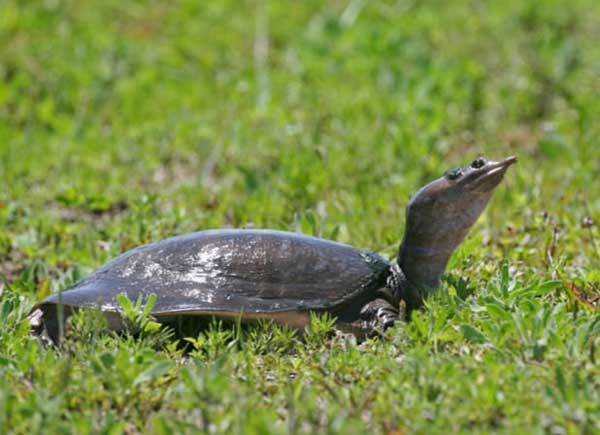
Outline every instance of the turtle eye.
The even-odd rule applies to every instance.
[[[463,169],[459,167],[457,168],[452,169],[448,171],[447,171],[445,175],[447,179],[451,180],[455,180],[459,178],[463,175]]]
[[[479,157],[472,162],[471,166],[476,169],[477,169],[481,168],[487,164],[487,160],[484,158],[483,157]]]

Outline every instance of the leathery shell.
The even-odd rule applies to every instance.
[[[100,268],[59,295],[51,295],[40,306],[46,309],[60,302],[68,307],[95,307],[108,312],[119,311],[116,296],[123,291],[133,301],[141,295],[145,300],[152,292],[159,296],[152,312],[157,317],[182,314],[191,315],[213,315],[225,317],[229,314],[250,318],[257,317],[277,317],[277,313],[319,311],[330,311],[337,307],[354,306],[353,311],[360,309],[361,301],[370,299],[371,290],[383,287],[390,263],[373,253],[356,249],[350,246],[326,240],[294,233],[266,230],[209,230],[171,238],[130,250]]]

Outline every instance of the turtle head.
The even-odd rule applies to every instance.
[[[417,288],[420,293],[436,287],[450,257],[456,248],[462,241],[483,211],[494,191],[502,180],[507,169],[517,161],[516,157],[510,157],[501,161],[491,161],[483,157],[479,157],[469,164],[449,170],[440,178],[426,185],[413,195],[407,207],[405,233],[398,256],[398,262],[410,283]]]

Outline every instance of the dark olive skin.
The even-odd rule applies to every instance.
[[[495,189],[502,180],[507,169],[518,160],[513,156],[499,162],[489,161],[481,156],[468,165],[448,171],[445,176],[427,185],[414,194],[406,208],[406,227],[404,237],[400,245],[397,262],[410,283],[406,303],[412,308],[419,307],[422,303],[424,295],[438,287],[440,279],[452,254],[465,237],[485,208]]]
[[[374,253],[331,241],[293,233],[268,230],[210,230],[171,238],[136,248],[119,256],[69,288],[44,300],[30,318],[33,327],[45,331],[53,339],[58,338],[58,320],[81,308],[97,308],[105,313],[111,327],[117,329],[122,328],[116,296],[123,292],[134,301],[141,295],[144,299],[154,292],[158,298],[152,313],[157,320],[167,322],[178,316],[196,316],[250,322],[259,319],[268,319],[300,329],[308,324],[311,312],[327,312],[336,317],[338,328],[362,336],[389,326],[398,318],[398,307],[402,298],[409,309],[418,308],[426,295],[437,287],[450,257],[483,211],[509,166],[517,161],[512,156],[498,163],[480,158],[465,166],[448,171],[444,176],[420,189],[411,199],[407,207],[405,232],[396,261],[403,273],[402,288],[395,288],[388,279],[393,272],[392,264]]]

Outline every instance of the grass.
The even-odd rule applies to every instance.
[[[599,311],[600,280],[600,194],[596,180],[600,172],[599,5],[593,0],[495,2],[275,1],[34,1],[4,0],[0,24],[0,433],[19,433],[406,433],[489,432],[512,433],[597,433],[600,429]],[[167,330],[146,329],[150,319],[134,319],[145,333],[118,336],[102,333],[102,319],[92,312],[76,317],[68,339],[57,347],[46,347],[28,334],[27,314],[35,303],[79,279],[119,253],[143,243],[199,229],[256,226],[316,234],[393,257],[403,230],[404,205],[417,187],[481,153],[497,159],[515,153],[520,159],[451,263],[442,288],[409,323],[400,323],[383,338],[362,343],[331,333],[329,319],[316,318],[302,343],[286,330],[266,324],[243,332],[215,324],[202,334],[178,339]]]

